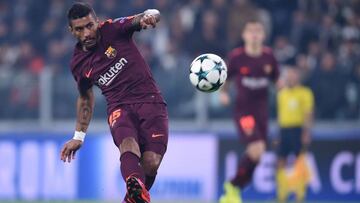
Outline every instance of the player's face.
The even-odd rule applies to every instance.
[[[264,27],[261,23],[257,22],[250,22],[245,25],[244,30],[242,36],[245,43],[245,44],[254,45],[262,45],[265,39],[265,32]]]
[[[291,68],[286,71],[286,82],[289,87],[293,87],[299,84],[300,80],[300,75],[299,71],[294,69],[295,68]]]
[[[90,14],[86,16],[85,17],[73,20],[71,20],[71,26],[69,26],[69,28],[71,32],[86,49],[89,49],[95,46],[97,42],[98,20],[91,14]]]

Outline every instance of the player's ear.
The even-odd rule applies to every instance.
[[[69,32],[72,33],[73,33],[73,29],[71,25],[69,25],[68,28]]]

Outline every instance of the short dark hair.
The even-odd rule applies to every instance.
[[[264,25],[263,21],[262,21],[257,17],[251,17],[247,20],[246,21],[244,25],[246,26],[248,24],[258,23],[262,25]]]
[[[75,2],[68,11],[67,16],[70,27],[71,25],[71,20],[73,20],[77,19],[82,18],[90,14],[92,14],[95,18],[96,16],[95,12],[93,9],[89,4],[82,2]]]

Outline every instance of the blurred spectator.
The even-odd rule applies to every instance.
[[[252,1],[244,0],[232,0],[231,3],[232,1],[229,11],[228,19],[225,21],[228,25],[228,29],[227,33],[228,33],[227,39],[229,44],[229,47],[232,48],[238,45],[241,39],[241,32],[245,23],[246,22],[251,19],[259,17],[258,16],[258,9],[250,2]]]
[[[307,57],[308,61],[309,69],[313,70],[317,67],[319,66],[319,62],[322,51],[320,45],[318,41],[312,41],[308,44],[307,51]]]
[[[310,86],[314,93],[317,108],[316,109],[316,116],[321,119],[334,119],[341,115],[341,110],[343,110],[346,104],[345,95],[345,89],[346,81],[343,75],[338,71],[339,67],[337,66],[335,57],[332,53],[328,52],[324,53],[321,59],[320,67],[315,71],[310,80]]]
[[[137,43],[140,44],[142,53],[150,63],[154,74],[168,102],[171,117],[194,117],[194,97],[195,91],[188,81],[188,68],[192,58],[201,53],[210,52],[225,56],[228,50],[241,44],[241,31],[244,24],[249,19],[258,18],[264,23],[269,37],[269,46],[273,47],[276,56],[281,63],[296,63],[301,70],[306,82],[311,84],[317,98],[317,117],[329,119],[349,118],[358,120],[360,107],[360,0],[323,0],[319,1],[307,0],[229,0],[185,0],[181,1],[169,0],[104,0],[100,2],[93,0],[82,0],[92,4],[100,19],[115,18],[139,13],[149,8],[158,8],[162,14],[162,19],[156,30],[149,30],[135,35]],[[73,110],[76,92],[74,82],[69,71],[69,59],[72,54],[75,41],[68,32],[67,27],[66,10],[74,1],[52,0],[0,0],[0,97],[5,98],[0,113],[0,118],[37,117],[39,92],[39,78],[45,67],[54,74],[53,86],[54,115],[59,118],[70,118],[74,116]],[[217,117],[227,117],[230,113],[218,108],[213,115]],[[103,100],[97,97],[97,105],[105,105]],[[103,116],[105,112],[96,112],[95,116]],[[18,113],[22,108],[25,113]]]
[[[194,36],[192,38],[193,42],[192,43],[192,50],[194,54],[194,56],[203,53],[214,53],[221,56],[224,56],[225,50],[225,41],[220,36],[221,31],[219,27],[220,20],[218,15],[215,11],[211,9],[207,9],[202,13],[201,20],[201,26],[199,29],[200,32],[194,33]]]
[[[340,27],[336,24],[335,24],[334,20],[331,16],[327,15],[324,15],[322,19],[322,23],[320,27],[319,34],[319,39],[321,46],[323,50],[330,49],[335,49],[337,46],[339,42],[340,38]]]
[[[296,51],[295,47],[290,44],[287,37],[283,36],[280,36],[276,37],[273,50],[274,50],[274,54],[280,64],[287,64],[294,63],[295,59]]]

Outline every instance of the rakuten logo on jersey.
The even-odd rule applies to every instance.
[[[119,61],[112,66],[110,68],[107,72],[101,75],[97,82],[98,82],[99,85],[102,85],[109,86],[111,83],[117,76],[121,71],[122,69],[128,62],[125,58],[121,58]]]

